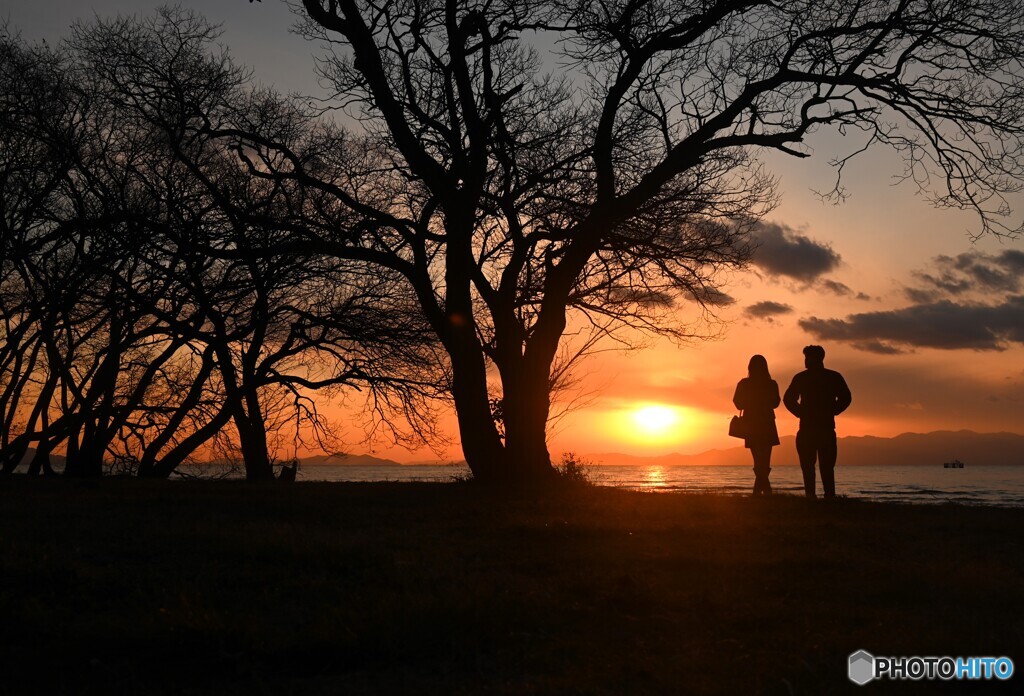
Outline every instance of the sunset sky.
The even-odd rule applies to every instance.
[[[838,434],[892,436],[903,432],[959,429],[1024,432],[1024,241],[984,238],[972,244],[970,233],[979,229],[973,213],[932,208],[910,184],[892,185],[902,166],[896,154],[879,148],[851,162],[843,177],[848,199],[839,205],[823,202],[812,189],[830,189],[835,176],[828,160],[857,149],[858,139],[824,131],[808,141],[814,156],[802,160],[769,153],[763,160],[780,179],[781,202],[757,231],[762,245],[749,271],[731,276],[723,289],[734,302],[719,309],[718,339],[678,346],[662,340],[630,353],[601,353],[582,366],[580,387],[586,403],[555,425],[551,442],[552,452],[656,454],[689,453],[738,444],[726,436],[732,393],[752,353],[762,353],[782,390],[802,367],[801,347],[818,342],[827,349],[826,366],[843,372],[853,393],[853,407],[838,420]],[[282,2],[251,4],[243,0],[218,0],[184,3],[224,26],[223,41],[238,62],[252,66],[258,80],[288,92],[319,93],[313,70],[315,47],[287,31],[294,20]],[[149,13],[159,2],[120,0],[93,2],[43,1],[10,4],[3,13],[27,39],[57,40],[74,20],[123,12]],[[413,453],[377,446],[375,454],[403,461],[434,458],[428,449]],[[796,420],[779,409],[779,434],[795,434]],[[460,458],[456,447],[442,455]]]

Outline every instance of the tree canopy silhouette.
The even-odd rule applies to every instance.
[[[213,47],[218,32],[201,18],[181,10],[165,8],[149,19],[125,18],[79,25],[57,49],[29,46],[7,31],[0,34],[0,183],[0,262],[3,274],[0,289],[0,463],[5,473],[16,468],[34,444],[33,472],[48,470],[50,454],[64,450],[67,475],[97,476],[111,463],[146,476],[167,476],[201,448],[218,439],[239,447],[248,479],[266,480],[290,430],[289,454],[305,440],[325,448],[338,447],[313,395],[314,390],[365,389],[381,423],[400,410],[414,430],[430,428],[430,398],[442,376],[427,329],[398,277],[333,256],[251,254],[290,234],[287,204],[268,181],[251,176],[240,158],[209,133],[210,125],[241,122],[261,103],[246,73]],[[205,252],[230,247],[231,259]]]
[[[1013,234],[1006,197],[1017,190],[1024,170],[1021,146],[1024,6],[986,0],[691,1],[639,0],[400,0],[396,2],[302,0],[300,30],[329,49],[320,66],[321,75],[352,118],[347,130],[321,125],[321,135],[303,143],[247,133],[253,172],[300,187],[349,211],[348,227],[306,228],[309,242],[338,257],[363,259],[404,276],[448,355],[464,454],[476,478],[509,482],[543,479],[552,471],[545,441],[552,367],[571,321],[608,333],[627,328],[687,335],[685,303],[714,305],[718,270],[743,264],[749,251],[745,231],[775,200],[774,182],[757,163],[758,151],[773,150],[806,158],[805,138],[825,126],[853,136],[850,154],[835,159],[839,175],[848,158],[871,146],[890,146],[904,157],[907,177],[938,205],[972,209],[980,215],[980,233]],[[498,429],[488,400],[497,391],[503,429]]]

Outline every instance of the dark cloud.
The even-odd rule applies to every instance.
[[[762,301],[749,306],[743,311],[747,316],[757,319],[770,319],[776,316],[791,313],[795,310],[789,305],[771,301]]]
[[[714,306],[722,307],[734,304],[737,301],[731,296],[726,293],[716,289],[709,289],[706,291],[705,302],[708,304]]]
[[[953,298],[974,292],[989,294],[1018,293],[1024,286],[1024,251],[1006,250],[996,255],[973,251],[953,256],[938,256],[933,261],[933,268],[926,271],[920,271],[914,274],[923,287],[907,289],[907,296],[914,302],[931,301],[943,297]]]
[[[1024,274],[1024,251],[1016,250],[1006,250],[999,255],[1000,262],[1005,268],[1018,274]]]
[[[889,344],[883,343],[879,341],[863,341],[850,344],[855,348],[862,351],[885,355],[903,354],[905,351]]]
[[[997,305],[960,304],[945,300],[893,310],[855,314],[843,319],[821,319],[816,317],[800,320],[800,326],[818,339],[849,342],[855,347],[874,352],[896,352],[900,346],[945,349],[1004,350],[1011,343],[1024,343],[1024,296],[1014,296]]]
[[[905,294],[908,300],[915,304],[927,304],[937,301],[941,295],[937,291],[920,288],[905,288]]]
[[[654,307],[658,306],[667,307],[673,305],[673,299],[670,294],[663,292],[641,288],[613,288],[610,293],[610,298],[616,303],[634,303],[642,307]]]
[[[840,265],[841,257],[829,246],[800,234],[788,227],[775,223],[761,223],[755,230],[753,234],[757,246],[751,263],[770,276],[783,277],[810,284],[825,274],[834,270]]]
[[[827,279],[823,279],[817,285],[826,291],[841,297],[855,296],[857,300],[867,300],[872,299],[868,295],[862,292],[855,293],[850,287],[843,283]]]
[[[829,280],[822,280],[820,284],[823,289],[838,296],[848,296],[853,294],[853,291],[845,284],[837,281]]]

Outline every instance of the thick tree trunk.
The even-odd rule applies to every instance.
[[[242,451],[247,481],[269,481],[274,479],[272,467],[267,446],[266,433],[258,423],[249,427],[239,428],[240,444]]]
[[[237,430],[245,468],[247,481],[268,481],[274,478],[268,450],[266,429],[258,394],[254,385],[255,377],[252,373],[240,372],[235,365],[234,358],[226,340],[220,340],[215,343],[211,342],[217,359],[225,389],[226,408],[235,424]],[[224,328],[219,326],[219,334],[226,335]],[[254,350],[255,340],[250,350]]]
[[[522,364],[503,370],[503,416],[506,440],[502,443],[491,413],[483,361],[481,356],[475,370],[469,369],[463,361],[453,361],[453,390],[464,454],[475,479],[489,485],[518,488],[549,484],[556,478],[545,441],[550,402],[547,370],[539,365],[531,374],[524,370]]]
[[[487,390],[486,374],[482,358],[479,354],[474,360],[472,355],[465,359],[452,359],[453,374],[452,391],[458,420],[463,452],[474,479],[482,482],[500,484],[506,477],[507,466],[501,441],[491,413]]]
[[[488,391],[486,360],[477,334],[471,288],[474,263],[472,244],[474,225],[474,201],[462,198],[449,202],[445,210],[449,240],[445,260],[445,279],[446,291],[444,321],[438,332],[451,359],[452,371],[452,389],[464,455],[475,480],[488,484],[501,485],[510,479],[509,464],[491,410]]]
[[[65,476],[84,478],[95,478],[103,475],[103,464],[107,448],[100,435],[101,427],[94,418],[90,418],[85,425],[77,456],[73,462],[69,461],[65,472]]]
[[[244,412],[239,407],[234,416],[234,420],[239,436],[239,443],[242,451],[247,481],[268,481],[274,479],[267,441],[266,427],[258,397],[255,393],[249,393],[246,398],[246,408]]]
[[[551,482],[555,476],[547,446],[546,437],[550,403],[548,371],[536,365],[533,370],[521,369],[508,369],[503,372],[503,412],[505,427],[505,450],[504,454],[511,477],[519,485],[543,485]]]
[[[69,430],[68,442],[66,450],[66,457],[63,475],[68,477],[72,477],[76,475],[75,470],[78,464],[79,458],[79,442],[81,435],[81,424],[79,420],[70,425]]]
[[[548,275],[540,314],[528,338],[516,329],[518,320],[513,316],[505,317],[503,337],[508,342],[499,352],[497,360],[503,387],[503,412],[506,428],[506,457],[518,471],[518,481],[528,484],[547,484],[555,479],[556,473],[552,465],[546,442],[547,425],[550,412],[551,368],[566,326],[566,314],[569,292],[588,255],[585,251],[575,249]]]

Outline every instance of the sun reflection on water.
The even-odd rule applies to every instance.
[[[659,488],[665,486],[665,473],[662,467],[658,466],[652,466],[647,469],[646,476],[646,486],[652,488]]]

